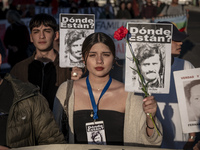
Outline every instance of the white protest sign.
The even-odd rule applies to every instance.
[[[190,69],[186,70],[178,71],[173,72],[174,76],[175,83],[177,96],[180,113],[183,131],[185,133],[199,132],[200,130],[200,91],[200,68],[195,68],[197,69]]]

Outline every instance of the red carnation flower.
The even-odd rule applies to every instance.
[[[114,37],[115,39],[120,40],[121,40],[126,37],[126,36],[128,32],[128,31],[125,27],[121,26],[116,32],[115,30]]]

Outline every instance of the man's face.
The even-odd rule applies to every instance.
[[[54,31],[51,27],[47,27],[43,25],[42,25],[38,27],[34,27],[31,32],[30,37],[32,43],[33,41],[33,43],[36,48],[36,50],[43,51],[48,51],[52,49],[53,49],[53,41],[58,37],[56,37],[56,33]]]
[[[76,58],[81,59],[82,57],[82,44],[84,40],[84,38],[82,38],[78,40],[73,43],[72,42],[71,49],[71,54]]]
[[[172,41],[171,52],[172,55],[180,55],[182,42],[178,42]]]
[[[145,79],[145,80],[150,81],[150,80],[159,79],[159,72],[161,65],[160,59],[159,58],[159,54],[155,54],[155,55],[144,60],[141,64],[141,71]]]

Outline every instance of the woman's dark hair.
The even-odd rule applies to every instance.
[[[85,62],[87,61],[87,58],[90,51],[93,45],[97,44],[98,43],[102,43],[109,47],[109,48],[112,53],[115,59],[115,45],[111,37],[106,34],[101,32],[96,32],[98,33],[93,33],[91,34],[87,37],[86,38],[83,43],[82,48],[82,56]]]
[[[29,26],[31,32],[34,27],[38,27],[42,25],[42,24],[47,27],[48,26],[49,26],[56,32],[57,27],[57,23],[54,17],[50,15],[43,13],[39,13],[41,14],[38,14],[33,17],[32,18],[29,24]]]
[[[190,103],[191,93],[191,88],[195,86],[200,84],[200,80],[194,80],[189,83],[184,87],[185,95],[189,103]]]

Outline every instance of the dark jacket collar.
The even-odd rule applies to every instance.
[[[58,50],[57,52],[54,48],[54,52],[56,55],[56,57],[53,63],[54,63],[55,66],[59,65],[59,55]],[[34,51],[32,56],[31,57],[32,61],[35,60],[36,51]]]
[[[39,91],[39,87],[36,86],[30,83],[22,82],[22,81],[15,78],[11,75],[10,74],[6,74],[6,77],[5,75],[4,80],[6,80],[11,83],[13,89],[14,95],[13,103],[18,102],[16,101],[22,100],[29,97],[33,96]]]

